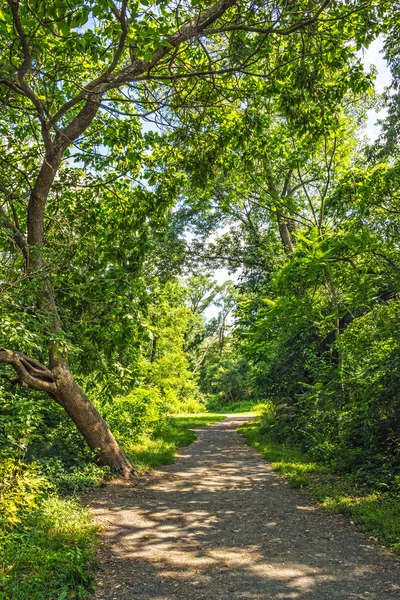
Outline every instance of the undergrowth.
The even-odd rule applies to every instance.
[[[53,457],[26,464],[14,458],[3,459],[0,468],[0,600],[82,600],[90,596],[95,569],[94,554],[97,544],[97,528],[93,523],[89,514],[74,498],[74,494],[103,484],[112,474],[108,468],[98,466],[91,462],[66,466],[60,458]],[[161,465],[172,463],[178,449],[191,443],[197,438],[193,429],[209,425],[222,419],[222,415],[201,414],[171,416],[150,434],[142,432],[129,437],[129,429],[120,441],[136,469],[142,472]]]
[[[306,488],[312,497],[321,506],[327,510],[344,514],[368,536],[400,553],[400,499],[398,494],[382,490],[379,481],[371,482],[367,485],[361,482],[352,474],[336,474],[326,465],[309,457],[295,448],[270,441],[267,434],[260,432],[260,421],[252,421],[241,426],[238,431],[244,436],[248,444],[256,448],[271,463],[273,470],[287,477],[290,486],[297,488]]]
[[[243,401],[239,401],[231,403],[222,403],[217,400],[213,399],[209,401],[207,406],[208,410],[213,413],[227,414],[249,412],[254,412],[258,414],[263,410],[264,404],[258,400],[256,401],[247,400]]]
[[[64,499],[54,496],[50,496],[43,500],[38,508],[30,513],[20,526],[0,532],[0,599],[5,600],[47,600],[82,599],[87,597],[91,589],[94,566],[93,557],[97,543],[96,528],[89,515],[76,501]]]

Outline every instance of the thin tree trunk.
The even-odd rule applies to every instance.
[[[282,244],[286,253],[289,254],[293,253],[294,249],[291,234],[288,226],[287,221],[283,214],[279,211],[277,211],[277,218],[280,236],[281,238]]]
[[[288,220],[282,212],[277,207],[276,212],[279,232],[283,247],[285,251],[288,255],[293,253],[294,249],[293,245],[292,238],[288,225]],[[269,192],[274,201],[277,203],[278,207],[280,203],[280,196],[277,190],[272,176],[268,167],[267,169],[267,180]],[[288,186],[289,180],[288,180],[285,188]],[[283,193],[285,193],[285,189]]]

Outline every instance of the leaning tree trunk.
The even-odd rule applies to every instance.
[[[17,374],[19,383],[24,386],[39,391],[45,392],[67,412],[91,449],[97,451],[98,461],[102,465],[118,468],[125,477],[133,473],[133,468],[104,420],[81,388],[76,382],[71,372],[66,364],[59,361],[54,368],[49,369],[37,361],[22,353],[0,348],[0,362],[12,366]]]
[[[46,202],[61,162],[64,149],[62,145],[51,144],[31,192],[27,212],[27,238],[26,271],[30,278],[36,278],[39,282],[37,298],[37,307],[49,317],[48,342],[49,368],[19,352],[0,348],[0,363],[6,363],[13,367],[21,384],[32,389],[45,392],[61,406],[71,418],[91,449],[97,451],[100,464],[118,468],[126,477],[133,472],[133,468],[104,420],[81,388],[76,382],[68,366],[67,361],[54,337],[63,330],[58,311],[54,293],[43,257],[44,237],[44,218]],[[96,113],[97,105],[91,103],[92,117]]]

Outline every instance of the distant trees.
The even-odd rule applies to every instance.
[[[273,400],[275,409],[263,423],[270,436],[291,441],[341,468],[379,471],[386,486],[397,486],[390,474],[399,476],[399,395],[397,391],[399,368],[397,315],[399,308],[399,174],[396,114],[398,99],[396,79],[385,97],[390,109],[379,141],[370,145],[363,137],[362,127],[367,109],[375,101],[369,80],[353,61],[353,70],[339,60],[332,69],[326,63],[323,81],[316,73],[311,89],[296,88],[303,74],[294,66],[280,76],[284,99],[270,95],[268,83],[259,83],[256,93],[248,95],[246,103],[224,108],[202,121],[202,131],[192,142],[186,139],[184,129],[173,132],[167,142],[179,148],[180,156],[169,161],[187,175],[181,193],[180,210],[198,236],[193,243],[204,264],[240,270],[234,326],[225,348],[230,349],[220,361],[216,348],[205,359],[202,384],[211,392],[226,397],[230,390],[249,390],[253,398]],[[397,77],[398,56],[397,31],[389,18],[383,25],[389,29],[385,45],[393,73]]]
[[[205,103],[196,90],[198,80],[207,82],[211,106],[224,97],[226,85],[232,93],[231,74],[250,68],[259,74],[274,40],[287,40],[292,35],[309,35],[317,22],[328,14],[330,2],[305,2],[294,9],[267,2],[255,9],[252,3],[237,4],[236,0],[220,0],[213,4],[172,6],[162,2],[150,6],[125,0],[117,4],[106,0],[84,0],[22,3],[12,0],[0,4],[0,36],[3,61],[0,82],[0,157],[3,173],[1,188],[2,259],[3,313],[9,317],[2,332],[0,363],[14,370],[19,383],[34,390],[44,392],[66,410],[91,448],[98,450],[100,462],[130,472],[129,464],[110,431],[71,372],[72,355],[102,355],[102,349],[86,342],[98,332],[86,331],[84,318],[73,326],[73,303],[78,316],[85,313],[84,305],[96,306],[101,329],[116,325],[109,339],[115,342],[128,331],[123,325],[135,294],[123,273],[127,270],[138,275],[147,239],[158,228],[174,194],[174,173],[164,176],[164,187],[169,189],[168,201],[141,186],[144,143],[139,120],[170,105],[192,107]],[[125,238],[117,228],[127,216],[130,231]],[[243,47],[243,54],[236,53],[236,41]],[[91,251],[85,243],[90,238],[94,242]]]

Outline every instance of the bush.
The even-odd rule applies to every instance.
[[[293,397],[275,402],[274,410],[263,415],[262,431],[273,441],[284,440],[329,465],[337,472],[352,472],[354,476],[368,485],[379,483],[387,489],[394,489],[396,478],[400,473],[400,331],[398,324],[400,319],[400,302],[395,300],[385,305],[378,305],[366,314],[354,319],[340,336],[335,348],[341,360],[341,369],[328,367],[326,357],[309,352],[306,366],[311,383],[301,382],[302,389]]]
[[[144,434],[151,435],[161,428],[166,421],[171,412],[171,407],[156,388],[135,388],[128,396],[118,397],[109,405],[104,409],[104,415],[111,429],[121,443],[125,440],[129,441]]]
[[[178,408],[175,412],[191,414],[199,413],[203,413],[207,412],[206,404],[202,401],[195,398],[191,398],[180,402]]]
[[[23,388],[14,389],[12,393],[2,387],[0,379],[0,458],[6,458],[10,457],[21,458],[26,452],[29,446],[38,434],[38,429],[42,422],[44,409],[47,403],[43,399],[40,394]]]
[[[5,530],[17,525],[31,512],[38,507],[38,503],[44,496],[50,486],[46,479],[40,472],[37,465],[33,464],[28,465],[11,458],[3,461],[0,465],[0,527]]]
[[[25,458],[28,461],[44,462],[50,459],[56,459],[60,461],[66,469],[78,468],[92,461],[93,461],[93,454],[78,431],[75,425],[65,411],[59,406],[54,403],[47,403],[46,407],[42,409],[42,413],[40,422],[37,427],[35,433],[30,439]]]
[[[72,494],[101,485],[110,476],[110,468],[95,464],[95,453],[92,462],[71,468],[67,468],[63,462],[56,458],[51,458],[40,463],[42,470],[45,475],[55,487],[59,493],[63,495],[68,494]]]
[[[86,598],[90,589],[93,577],[93,556],[97,542],[96,533],[97,529],[93,524],[88,513],[74,501],[61,499],[54,496],[50,496],[41,502],[40,506],[27,515],[23,524],[6,533],[0,531],[0,554],[2,558],[0,569],[0,597],[8,600],[81,599]]]
[[[79,472],[67,473],[60,460],[44,466],[36,463],[27,464],[12,458],[3,460],[0,467],[0,598],[10,600],[36,600],[66,598],[80,599],[86,597],[91,585],[93,574],[93,557],[96,544],[96,529],[89,514],[77,502],[57,497],[55,490],[56,483],[65,489],[79,489],[104,477],[103,469],[88,464],[79,478]]]
[[[219,399],[214,397],[209,401],[207,405],[207,409],[212,412],[219,413],[231,413],[254,412],[259,413],[263,412],[265,405],[264,403],[259,401],[253,400],[245,400],[231,403],[227,402],[220,402]]]

